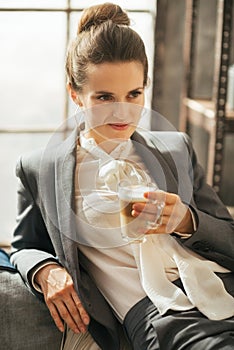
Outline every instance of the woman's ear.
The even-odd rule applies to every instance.
[[[67,90],[70,96],[75,103],[76,104],[78,104],[81,108],[82,104],[80,100],[76,91],[72,88],[70,83],[68,83],[66,87],[67,87]]]

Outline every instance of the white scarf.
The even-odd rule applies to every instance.
[[[228,272],[215,263],[205,260],[191,252],[186,248],[182,246],[171,236],[167,234],[146,235],[146,240],[139,244],[132,244],[134,255],[139,269],[143,287],[146,293],[159,310],[160,314],[164,314],[168,309],[177,310],[187,310],[196,307],[206,316],[210,319],[215,320],[220,320],[234,316],[234,298],[226,291],[220,278],[213,272]],[[167,279],[165,272],[165,268],[161,259],[160,250],[165,250],[177,266],[180,278],[186,293],[186,296],[181,289]]]

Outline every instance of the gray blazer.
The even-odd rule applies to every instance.
[[[23,278],[36,295],[37,294],[31,285],[30,276],[32,269],[46,260],[56,260],[69,271],[73,279],[75,287],[82,302],[91,318],[89,330],[96,341],[104,350],[114,350],[119,348],[118,332],[118,322],[109,306],[89,276],[86,266],[86,259],[77,248],[76,238],[83,235],[76,226],[74,208],[74,176],[77,138],[79,134],[79,130],[74,130],[70,136],[64,141],[35,152],[25,155],[19,159],[17,166],[16,173],[19,179],[18,202],[18,216],[12,244],[13,251],[11,260],[20,272]],[[189,140],[185,134],[174,132],[147,132],[141,133],[135,132],[132,137],[134,145],[160,188],[169,192],[178,193],[184,202],[189,205],[195,216],[198,230],[188,239],[182,239],[174,233],[174,237],[182,244],[208,259],[212,260],[229,269],[234,271],[234,222],[227,210],[210,186],[206,184],[203,171],[197,162],[196,157]]]

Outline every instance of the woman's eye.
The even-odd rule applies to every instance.
[[[139,97],[139,95],[143,94],[139,91],[133,91],[129,94],[129,98],[135,98]]]
[[[113,96],[111,95],[101,95],[97,97],[98,100],[105,101],[112,101],[113,100]]]

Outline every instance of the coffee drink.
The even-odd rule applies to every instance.
[[[145,234],[144,225],[145,227],[145,222],[141,217],[142,215],[135,217],[132,216],[132,206],[136,203],[144,203],[147,201],[142,199],[141,197],[140,199],[136,199],[129,201],[121,199],[120,200],[120,218],[122,235],[123,239],[127,240],[128,241],[134,239],[132,240],[137,240],[143,238],[141,237]]]
[[[142,212],[139,216],[135,217],[132,216],[132,208],[135,203],[146,203],[147,199],[144,197],[144,193],[155,190],[155,188],[147,184],[131,185],[128,183],[119,187],[120,212],[120,216],[121,230],[122,236],[125,241],[140,241],[144,235],[147,231],[147,224],[144,218],[144,213]]]

